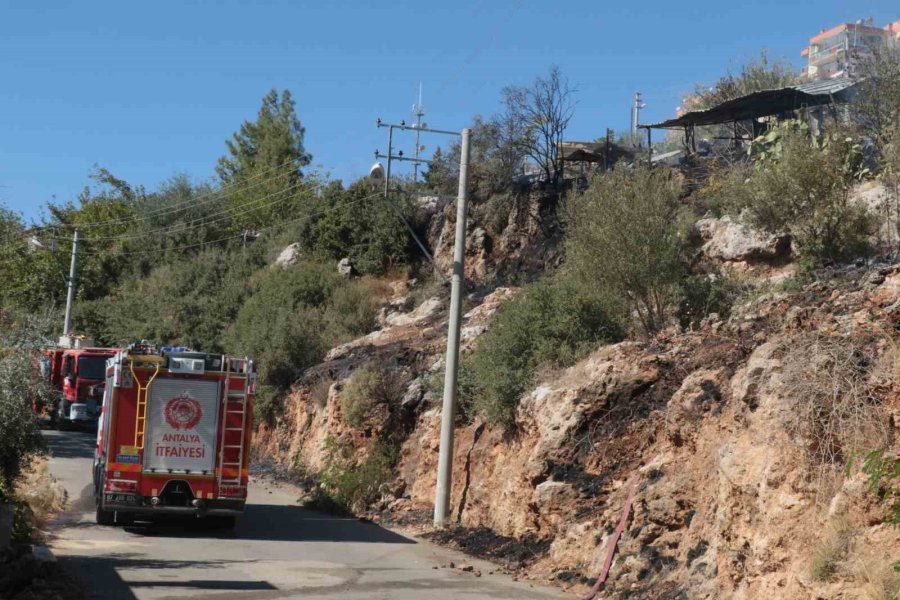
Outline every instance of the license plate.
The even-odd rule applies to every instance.
[[[105,500],[107,504],[137,505],[137,498],[134,494],[106,493]]]

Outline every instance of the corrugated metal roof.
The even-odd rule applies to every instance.
[[[816,95],[817,94],[836,94],[854,85],[854,82],[848,77],[841,77],[836,78],[809,82],[792,87],[804,93]]]
[[[564,141],[559,143],[559,155],[560,159],[571,162],[603,162],[606,149],[606,142],[601,142]],[[633,156],[634,152],[629,149],[610,141],[609,148],[610,155],[609,160],[614,162],[623,157],[628,157]]]
[[[811,82],[798,85],[755,92],[723,102],[708,109],[688,112],[679,117],[654,124],[641,125],[642,128],[681,128],[687,126],[700,126],[724,123],[780,114],[805,107],[819,106],[833,101],[844,102],[848,101],[856,84],[847,77]]]

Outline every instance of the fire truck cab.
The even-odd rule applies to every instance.
[[[56,347],[45,350],[40,362],[40,369],[55,394],[55,404],[49,408],[51,421],[60,430],[72,425],[94,425],[98,422],[106,361],[115,354],[118,349],[92,347],[92,343],[82,338],[63,336]],[[43,407],[34,406],[36,412]]]
[[[250,434],[252,426],[252,398],[255,391],[255,369],[252,360],[191,351],[184,348],[157,348],[140,342],[117,354],[106,362],[106,381],[95,453],[93,475],[97,522],[102,525],[129,524],[138,516],[173,514],[220,517],[229,526],[243,510],[247,495]]]

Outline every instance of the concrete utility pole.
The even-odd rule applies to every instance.
[[[443,527],[447,524],[452,482],[452,464],[454,441],[454,425],[457,402],[457,390],[462,303],[464,290],[464,266],[468,193],[468,171],[471,130],[467,128],[460,133],[443,130],[432,129],[422,126],[410,127],[403,121],[398,125],[385,124],[378,118],[375,125],[389,128],[389,147],[387,156],[375,151],[376,159],[384,158],[388,160],[386,172],[378,162],[370,170],[370,179],[377,181],[384,175],[385,198],[390,204],[388,196],[391,160],[409,161],[417,164],[430,162],[423,159],[405,157],[401,154],[393,156],[393,129],[415,129],[417,134],[424,132],[461,136],[461,150],[456,219],[453,268],[451,280],[451,291],[442,411],[441,431],[434,513],[434,527]],[[427,257],[431,258],[416,236],[414,230],[409,229]]]
[[[422,104],[422,85],[420,81],[419,88],[418,102],[412,106],[412,115],[416,117],[416,124],[413,126],[416,128],[415,151],[415,158],[416,160],[413,165],[414,169],[414,176],[413,181],[418,183],[418,175],[420,152],[423,149],[420,144],[420,130],[428,125],[422,121],[422,117],[425,116],[425,110]]]
[[[63,336],[69,335],[71,328],[71,317],[74,300],[76,275],[77,257],[77,252],[79,237],[79,232],[76,228],[74,232],[70,268],[68,283],[67,300],[65,314]]]
[[[453,271],[451,281],[451,301],[449,318],[446,360],[437,484],[434,513],[434,527],[443,527],[447,524],[452,480],[452,464],[454,440],[454,424],[457,401],[457,387],[460,332],[462,313],[462,300],[464,289],[464,266],[468,191],[467,187],[470,138],[471,130],[467,128],[462,131],[460,166],[456,220]]]
[[[631,113],[631,131],[633,143],[640,144],[640,139],[638,135],[638,129],[640,122],[640,110],[646,107],[641,98],[642,94],[639,91],[635,93],[634,104]]]

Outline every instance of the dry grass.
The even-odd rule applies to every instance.
[[[17,499],[27,503],[33,514],[33,526],[40,530],[45,529],[50,522],[64,507],[66,500],[66,492],[58,482],[50,475],[47,460],[44,458],[34,460],[26,470],[16,487],[15,494]]]
[[[853,566],[855,580],[861,583],[862,598],[869,600],[897,600],[900,596],[900,575],[894,569],[892,564],[874,556],[856,560]]]
[[[381,304],[390,300],[394,293],[391,284],[405,279],[405,275],[401,272],[392,272],[383,277],[364,276],[355,281],[355,285],[365,292],[366,297],[370,298],[377,304]]]
[[[819,544],[812,553],[811,560],[811,574],[817,581],[827,581],[837,574],[841,567],[843,562],[850,550],[852,542],[853,528],[848,519],[838,518],[829,523],[826,528],[825,533]]]
[[[784,368],[784,382],[794,407],[786,421],[787,429],[802,445],[811,464],[816,467],[841,467],[850,459],[887,443],[890,430],[889,420],[882,407],[884,396],[879,391],[878,379],[885,373],[882,363],[865,347],[847,338],[826,336],[814,333],[799,336],[785,349]]]
[[[330,392],[330,389],[334,382],[330,377],[323,376],[315,380],[310,389],[310,397],[319,408],[324,408],[327,404]]]

